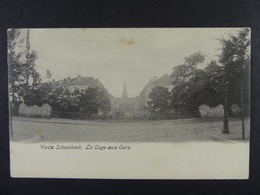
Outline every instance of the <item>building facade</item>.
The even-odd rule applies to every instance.
[[[83,77],[80,75],[76,76],[78,77],[72,78],[68,77],[63,79],[64,80],[58,81],[52,80],[51,84],[53,89],[61,87],[68,89],[71,93],[75,91],[76,89],[81,90],[85,90],[89,88],[90,87],[94,87],[105,88],[102,84],[98,79],[94,79],[93,77]]]

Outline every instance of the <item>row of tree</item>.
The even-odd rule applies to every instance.
[[[111,109],[111,103],[109,94],[106,89],[94,86],[91,86],[84,90],[75,89],[73,92],[63,87],[53,88],[51,82],[46,83],[42,83],[34,89],[29,90],[29,93],[24,99],[25,104],[29,106],[32,105],[36,105],[40,106],[46,103],[51,106],[53,111],[74,112],[85,113],[89,118],[94,117],[98,115],[107,116],[107,115]]]
[[[170,93],[167,88],[161,87],[154,87],[149,96],[150,100],[148,104],[150,111],[158,114],[172,110],[176,111],[181,110],[197,111],[199,106],[202,104],[207,104],[210,106],[216,106],[220,104],[224,105],[224,116],[225,114],[223,132],[228,133],[228,121],[227,117],[230,112],[231,105],[237,104],[241,107],[242,121],[245,114],[249,115],[249,108],[250,64],[250,44],[249,29],[244,29],[238,32],[238,35],[231,35],[227,38],[218,39],[222,46],[218,61],[212,61],[203,69],[199,69],[198,65],[204,62],[205,56],[199,52],[197,52],[189,56],[184,58],[184,63],[173,68],[172,76],[174,88]]]
[[[49,78],[49,82],[42,83],[40,75],[37,71],[35,62],[39,56],[36,51],[30,49],[30,33],[28,29],[26,37],[20,38],[21,31],[17,29],[10,29],[8,32],[8,54],[9,76],[9,86],[11,109],[12,114],[17,115],[20,103],[23,102],[28,106],[36,105],[40,106],[46,103],[50,105],[53,111],[76,112],[84,113],[89,117],[100,115],[98,114],[107,115],[111,109],[110,96],[106,89],[93,86],[85,90],[76,90],[72,92],[67,89],[62,87],[54,88],[50,81],[52,74],[48,69],[46,72],[46,77]]]

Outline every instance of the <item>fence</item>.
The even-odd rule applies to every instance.
[[[92,116],[87,113],[74,112],[60,111],[53,111],[52,113],[52,117],[55,118],[71,119],[86,120],[100,119],[104,119],[107,117],[103,116]]]
[[[180,110],[182,111],[174,112],[157,113],[156,114],[152,113],[149,114],[148,118],[151,120],[155,120],[172,119],[178,119],[195,118],[199,118],[200,116],[199,112],[197,111],[192,111]]]
[[[52,117],[55,118],[73,119],[84,120],[106,119],[123,120],[134,120],[132,121],[139,120],[156,120],[175,119],[195,118],[199,118],[200,116],[198,111],[179,111],[178,113],[172,112],[159,113],[155,114],[151,114],[144,116],[137,116],[133,115],[129,116],[121,114],[120,116],[115,114],[112,117],[111,115],[107,116],[91,116],[87,113],[72,112],[62,111],[53,111],[52,113]]]

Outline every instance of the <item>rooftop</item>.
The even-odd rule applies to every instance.
[[[163,76],[149,84],[156,85],[163,85],[161,86],[168,85],[172,85],[173,81],[173,79],[167,74],[163,75]]]
[[[65,87],[73,85],[86,85],[91,86],[104,87],[98,79],[94,79],[93,77],[82,77],[79,75],[78,77],[74,78],[70,78],[70,77],[62,79],[64,80],[57,81],[53,80],[52,83],[52,87],[56,88],[59,87]]]

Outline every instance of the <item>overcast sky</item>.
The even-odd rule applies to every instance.
[[[157,28],[127,28],[121,29],[116,28],[112,29],[30,29],[30,37],[31,49],[38,51],[39,58],[36,62],[38,71],[41,75],[42,80],[46,82],[46,69],[52,71],[52,79],[59,80],[68,77],[74,78],[79,74],[85,77],[91,76],[100,80],[110,93],[117,97],[121,97],[124,83],[126,83],[127,91],[130,98],[139,95],[141,91],[148,81],[155,76],[159,77],[171,73],[174,66],[182,64],[185,56],[189,56],[195,52],[199,51],[206,56],[205,63],[200,66],[203,67],[212,60],[217,58],[216,54],[219,54],[221,46],[215,38],[219,38],[222,35],[232,34],[236,33],[238,29],[218,28],[165,28],[161,29]]]

